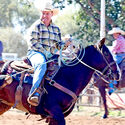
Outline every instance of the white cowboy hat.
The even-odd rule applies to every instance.
[[[121,33],[123,35],[125,35],[125,31],[122,30],[118,27],[114,27],[113,29],[108,32],[108,34]]]
[[[42,7],[41,11],[52,11],[53,12],[53,16],[57,15],[59,13],[59,9],[55,8],[53,8],[52,4],[48,2],[47,2],[43,8]]]

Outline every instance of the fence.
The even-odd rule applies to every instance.
[[[100,107],[101,109],[102,105],[102,102],[100,94],[97,88],[93,86],[93,88],[87,88],[87,90],[82,92],[79,97],[78,102],[77,100],[76,107],[79,112],[80,108],[78,107],[82,106],[95,107]]]
[[[9,61],[13,60],[17,60],[18,58],[18,54],[16,53],[2,53],[2,56],[3,60],[11,60]]]
[[[97,88],[94,86],[90,87],[92,88],[87,88],[87,89],[84,93],[84,90],[80,95],[78,100],[76,104],[76,107],[78,111],[80,110],[80,106],[96,107],[102,108],[103,106],[103,102],[100,94],[98,88]],[[119,91],[118,89],[116,92],[112,93],[112,95],[110,96],[107,94],[106,96],[108,108],[113,109],[125,109],[125,93],[124,89]]]

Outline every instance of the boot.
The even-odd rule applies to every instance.
[[[41,98],[41,96],[45,93],[44,88],[40,88],[40,87],[34,91],[33,94],[30,95],[27,100],[29,104],[31,104],[33,106],[38,106],[40,102]]]
[[[39,96],[33,95],[34,96],[29,96],[27,100],[30,105],[34,106],[38,106],[39,104]]]

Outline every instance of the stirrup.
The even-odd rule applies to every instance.
[[[29,96],[27,99],[28,103],[33,106],[38,106],[40,102],[40,97],[35,95],[36,96]]]
[[[34,106],[38,106],[40,102],[41,98],[42,95],[46,92],[45,89],[46,88],[41,87],[43,88],[40,87],[36,89],[35,89],[33,93],[27,98],[28,103]],[[38,93],[39,93],[39,96],[33,94]]]

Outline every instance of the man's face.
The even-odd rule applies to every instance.
[[[120,34],[121,33],[114,33],[113,35],[114,39],[117,39]]]
[[[42,19],[43,23],[50,23],[51,19],[53,15],[53,12],[51,11],[42,11]]]

